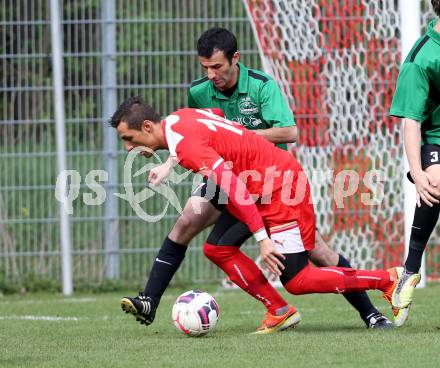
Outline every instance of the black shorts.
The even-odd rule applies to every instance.
[[[225,205],[224,208],[220,216],[215,223],[207,239],[208,243],[213,245],[228,246],[235,246],[240,247],[248,239],[252,236],[252,234],[246,224],[240,221],[228,211]]]
[[[421,159],[422,169],[424,170],[429,167],[436,164],[440,164],[440,145],[432,144],[421,145]],[[413,184],[414,182],[411,176],[410,172],[407,173],[407,177]]]
[[[213,182],[204,177],[202,183],[193,191],[192,196],[197,196],[208,199],[217,210],[221,212],[220,216],[215,223],[207,239],[207,242],[213,245],[225,245],[241,247],[242,244],[252,235],[247,226],[230,213],[229,212],[226,205],[228,200],[227,194],[218,186]]]
[[[226,205],[228,198],[227,194],[218,186],[213,182],[204,177],[202,183],[193,191],[192,196],[196,196],[208,199],[211,203],[217,210],[222,211],[226,208]]]
[[[302,269],[308,265],[309,261],[309,256],[308,251],[298,253],[284,254],[285,258],[282,262],[285,267],[280,277],[281,284],[285,285],[297,275]]]

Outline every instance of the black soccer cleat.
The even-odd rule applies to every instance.
[[[375,313],[367,317],[367,322],[368,320],[367,327],[369,329],[390,329],[394,328],[393,323],[386,317],[383,314],[379,313]]]
[[[154,321],[156,310],[153,305],[151,298],[147,296],[140,292],[138,296],[134,297],[125,297],[121,299],[121,306],[122,310],[133,315],[137,321],[148,326]]]

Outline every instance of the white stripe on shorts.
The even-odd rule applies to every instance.
[[[277,251],[281,253],[287,254],[304,252],[305,250],[302,240],[300,232],[299,227],[295,227],[287,230],[278,232],[271,234],[271,238]]]

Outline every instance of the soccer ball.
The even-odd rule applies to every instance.
[[[191,290],[180,295],[177,299],[172,310],[172,317],[175,327],[180,331],[189,336],[201,336],[205,335],[210,331],[214,329],[217,323],[219,316],[219,308],[215,299],[208,293],[198,290]]]

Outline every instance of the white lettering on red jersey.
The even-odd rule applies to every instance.
[[[292,182],[292,192],[294,194],[297,174],[303,170],[296,159],[289,153],[278,148],[273,144],[251,131],[247,130],[239,124],[226,119],[211,109],[187,109],[178,110],[167,117],[162,124],[165,136],[171,155],[176,156],[180,165],[201,175],[208,176],[226,191],[237,213],[232,213],[247,224],[252,232],[258,230],[255,226],[261,226],[261,216],[255,214],[256,207],[263,218],[266,226],[272,227],[289,221],[296,220],[299,215],[297,209],[305,202],[309,201],[310,192],[307,184],[306,197],[296,205],[286,205],[281,202],[281,196],[284,172],[292,173],[294,178]],[[248,201],[249,193],[258,198],[256,205]],[[239,203],[234,199],[236,192],[240,192],[244,200]],[[229,175],[237,182],[227,187],[225,183],[229,184]],[[258,219],[252,219],[249,212]]]

